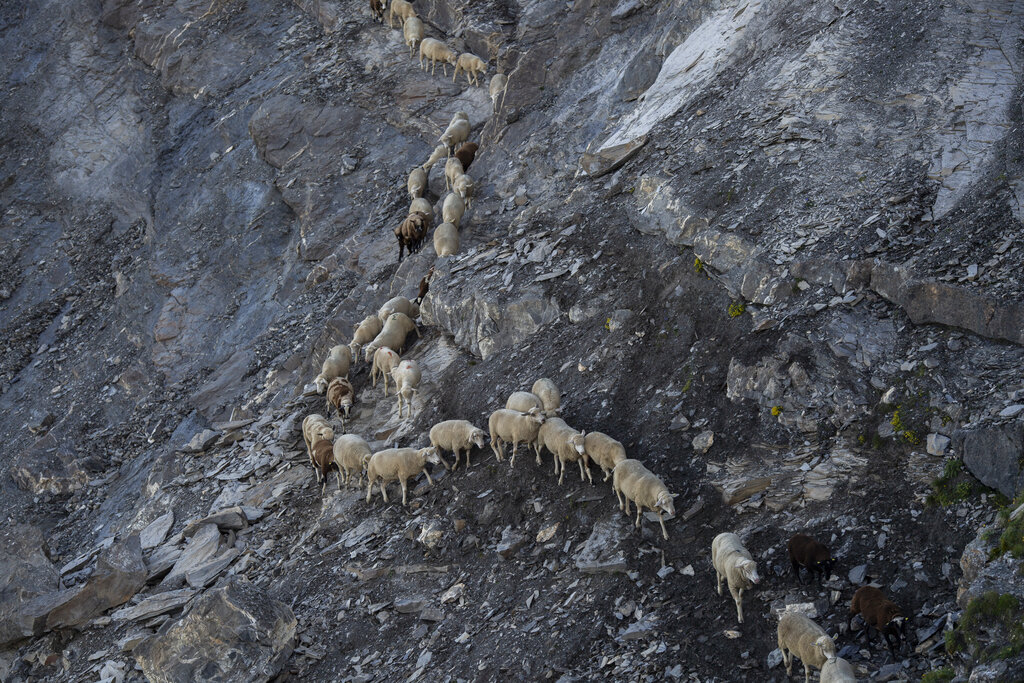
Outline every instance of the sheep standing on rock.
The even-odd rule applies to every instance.
[[[419,450],[411,448],[394,448],[376,452],[370,458],[367,465],[368,484],[366,502],[370,504],[373,484],[379,479],[381,493],[385,502],[389,502],[386,492],[386,484],[391,481],[399,480],[402,490],[402,506],[407,505],[407,480],[422,472],[426,475],[428,483],[432,486],[433,482],[426,467],[427,463],[440,464],[441,460],[437,450],[431,446]]]
[[[483,448],[486,436],[483,430],[476,427],[466,420],[448,420],[436,424],[430,429],[429,437],[431,445],[440,451],[453,451],[455,460],[451,471],[457,470],[460,451],[465,450],[465,466],[468,470],[469,465],[470,453],[473,447]]]
[[[489,94],[492,101],[492,108],[496,111],[500,111],[503,104],[508,85],[508,77],[504,74],[499,73],[492,77],[489,86]],[[498,96],[501,95],[501,107],[498,106]]]
[[[416,12],[411,3],[404,0],[391,0],[388,18],[389,27],[394,28],[393,20],[395,16],[399,17],[400,22],[404,22],[411,17],[416,17]]]
[[[399,312],[404,314],[414,321],[419,315],[419,305],[403,296],[396,296],[386,302],[381,307],[378,312],[378,317],[382,324],[394,313]]]
[[[455,178],[452,186],[454,193],[461,197],[465,204],[467,209],[471,207],[472,200],[475,195],[475,184],[471,176],[464,173]]]
[[[352,359],[351,349],[344,345],[336,345],[330,349],[327,358],[323,361],[320,372],[314,380],[317,393],[323,394],[331,380],[337,377],[348,377]]]
[[[835,642],[821,627],[804,615],[793,612],[786,612],[781,616],[777,630],[777,642],[785,663],[787,675],[792,675],[793,655],[800,658],[805,670],[805,683],[810,683],[810,667],[821,669],[827,661],[836,657]]]
[[[517,391],[511,394],[507,400],[505,408],[525,413],[530,411],[535,408],[537,412],[543,412],[543,404],[540,398],[531,392]]]
[[[504,443],[512,443],[512,463],[514,459],[519,443],[525,443],[528,449],[532,443],[539,459],[540,455],[537,440],[539,430],[545,420],[544,415],[535,409],[526,413],[505,409],[500,409],[493,412],[489,418],[489,427],[491,446],[498,460],[503,461]]]
[[[457,57],[454,51],[453,51],[440,41],[432,38],[425,38],[420,42],[419,59],[421,68],[425,69],[424,62],[424,57],[430,61],[432,76],[435,72],[437,62],[442,64],[443,73],[446,77],[446,67],[449,63],[454,67],[457,63]]]
[[[628,517],[630,513],[630,502],[635,503],[637,510],[636,527],[640,528],[642,511],[645,506],[657,514],[664,539],[668,539],[667,531],[664,524],[663,514],[674,516],[675,512],[673,496],[661,480],[644,466],[640,461],[633,459],[626,459],[617,464],[613,471],[612,487],[619,501],[620,507]]]
[[[403,23],[403,34],[405,42],[410,47],[410,57],[413,56],[415,49],[424,36],[424,26],[422,21],[416,16],[411,16]]]
[[[407,187],[411,201],[422,197],[428,185],[428,181],[427,172],[421,167],[416,167],[410,172],[407,183]]]
[[[333,407],[340,418],[342,422],[342,430],[345,431],[345,421],[349,416],[351,408],[354,403],[355,393],[352,383],[346,378],[339,377],[332,380],[328,386],[326,394],[328,407],[328,416],[330,416],[330,408]]]
[[[459,73],[466,73],[467,82],[472,85],[479,85],[478,75],[485,74],[487,67],[486,62],[477,56],[471,53],[464,53],[458,56],[453,77],[453,84]]]
[[[371,374],[372,385],[374,388],[378,377],[383,377],[384,387],[384,395],[387,396],[387,379],[394,368],[398,367],[401,361],[399,355],[393,350],[387,347],[380,347],[374,353]]]
[[[445,185],[446,189],[450,189],[454,183],[455,179],[464,173],[462,162],[457,157],[453,156],[448,158],[445,165]]]
[[[444,145],[450,150],[454,150],[457,145],[467,140],[471,131],[468,115],[464,112],[457,112],[446,129],[439,138],[439,142]],[[429,39],[425,39],[424,44]]]
[[[414,360],[405,360],[390,371],[395,385],[399,408],[398,415],[402,418],[403,404],[407,405],[410,419],[412,415],[412,400],[418,389],[422,374],[418,363]]]
[[[432,226],[432,217],[428,214],[417,211],[410,214],[399,226],[394,229],[394,234],[399,245],[399,254],[398,261],[401,262],[404,250],[408,250],[410,255],[418,250]]]
[[[322,482],[322,494],[326,486],[326,477],[333,460],[332,442],[334,438],[334,432],[325,418],[318,414],[311,414],[304,419],[302,425],[302,431],[310,461],[316,475],[318,484]]]
[[[442,212],[443,222],[452,223],[458,227],[466,209],[465,203],[460,195],[453,193],[449,193],[445,198],[443,205]]]
[[[820,679],[820,683],[857,683],[856,675],[851,664],[846,659],[835,657],[827,660],[821,667]]]
[[[474,142],[465,142],[454,152],[454,156],[459,159],[465,172],[468,172],[470,166],[475,159],[475,155],[479,148],[478,144]]]
[[[460,245],[460,239],[457,227],[453,224],[449,222],[441,223],[434,231],[433,240],[434,249],[438,257],[449,256],[458,253]]]
[[[879,631],[884,638],[895,660],[897,650],[906,636],[906,620],[900,607],[887,598],[879,588],[869,585],[859,587],[851,601],[848,624],[852,633],[852,619],[859,613],[866,624],[865,631],[869,645],[871,641],[871,633],[872,629]]]
[[[560,418],[547,418],[538,432],[537,443],[537,465],[542,464],[540,456],[540,448],[545,448],[554,455],[554,473],[559,475],[558,485],[563,484],[566,462],[579,462],[581,481],[587,478],[593,484],[589,468],[589,460],[584,447],[586,434],[570,427]]]
[[[793,571],[799,581],[801,581],[800,568],[808,569],[809,577],[813,580],[815,575],[819,574],[822,580],[828,578],[836,559],[832,557],[828,548],[805,534],[796,534],[788,541],[787,548]]]
[[[370,0],[370,5],[371,13],[374,19],[383,23],[385,15],[385,11],[387,8],[387,4],[386,0]]]
[[[535,381],[530,391],[539,397],[543,403],[546,417],[557,417],[560,413],[560,402],[561,396],[560,391],[555,383],[551,380],[547,378],[542,378]]]
[[[399,312],[395,312],[388,317],[377,336],[364,348],[364,356],[367,363],[371,363],[374,355],[379,348],[387,347],[400,353],[406,347],[406,340],[409,333],[415,333],[418,337],[419,333],[414,321],[406,314]]]
[[[724,577],[727,581],[729,590],[736,604],[738,622],[743,623],[742,597],[744,591],[749,589],[760,581],[755,562],[736,534],[725,532],[717,535],[712,544],[712,560],[717,576],[717,586],[718,594],[722,596],[722,582]]]
[[[431,266],[428,272],[421,280],[419,284],[417,297],[414,301],[418,306],[421,304],[424,298],[429,291],[429,283],[433,276],[434,272],[434,266]]]
[[[586,434],[584,447],[589,459],[597,464],[605,475],[603,482],[608,480],[617,464],[626,459],[625,448],[620,442],[601,432],[590,432]]]
[[[360,487],[363,473],[371,456],[370,447],[362,437],[352,434],[345,434],[336,439],[333,446],[333,455],[335,464],[338,468],[339,474],[339,488],[343,482],[347,485],[354,473],[356,477],[356,485]]]
[[[382,320],[376,315],[369,315],[355,327],[352,342],[350,342],[349,347],[353,357],[357,358],[360,349],[363,345],[373,341],[374,338],[380,333],[383,326]]]
[[[448,150],[447,146],[443,144],[439,144],[435,148],[427,160],[422,167],[425,172],[429,172],[430,168],[439,160],[448,156]]]

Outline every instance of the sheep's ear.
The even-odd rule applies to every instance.
[[[670,496],[674,499],[680,496],[682,494],[677,493],[670,494]]]

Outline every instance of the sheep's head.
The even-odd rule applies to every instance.
[[[315,378],[313,382],[316,388],[316,392],[319,394],[323,394],[326,390],[328,385],[328,383],[321,373]]]
[[[470,121],[467,113],[463,111],[459,111],[454,114],[453,121],[459,119]],[[458,59],[453,55],[451,56],[456,59]]]
[[[431,446],[419,450],[418,452],[423,458],[425,462],[435,464],[441,464],[441,459],[437,448]]]
[[[585,432],[580,432],[573,434],[570,438],[570,444],[574,447],[578,454],[583,455],[585,452]]]
[[[334,440],[334,431],[331,427],[327,425],[323,425],[318,429],[317,433],[320,439],[325,441],[330,442]]]
[[[545,416],[540,409],[536,407],[531,407],[525,414],[538,424],[543,424],[545,421]]]
[[[821,570],[827,575],[831,573],[834,566],[837,560],[838,559],[833,557],[829,556],[823,560],[819,560],[815,562],[815,566]]]
[[[737,566],[743,576],[749,581],[754,584],[758,584],[760,581],[760,577],[757,571],[756,563],[753,560],[742,558],[737,562]]]
[[[478,429],[474,429],[471,435],[471,441],[479,448],[484,448],[486,436],[483,430]]]
[[[353,340],[349,345],[350,352],[354,361],[358,359],[358,355],[360,348],[360,344]]]
[[[667,491],[663,491],[658,496],[655,502],[655,508],[662,511],[662,512],[671,516],[675,516],[674,500],[674,496]]]
[[[835,658],[836,654],[835,643],[833,639],[827,635],[822,635],[815,641],[814,645],[819,648],[822,655],[828,660]]]
[[[367,364],[372,363],[374,355],[378,347],[377,347],[372,343],[365,348],[364,355],[364,359]]]

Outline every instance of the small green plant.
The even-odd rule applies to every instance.
[[[684,393],[688,392],[692,387],[692,377],[688,377],[681,390]]]
[[[607,331],[610,331],[611,318],[609,317],[608,317],[604,325],[604,329]]]
[[[1019,600],[1013,595],[989,591],[970,601],[962,616],[961,621],[954,630],[946,634],[946,650],[951,654],[964,651],[973,657],[983,661],[1013,657],[1024,650],[1024,617]]]
[[[959,459],[949,459],[945,464],[942,475],[932,483],[932,491],[926,499],[927,504],[946,507],[966,500],[973,492],[974,487],[969,476],[964,471],[963,461]]]
[[[779,405],[776,405],[771,408],[771,413],[773,417],[777,417],[778,416],[783,412],[783,408]]]
[[[1010,520],[1010,513],[1024,502],[1024,493],[999,512],[999,521],[1003,526],[998,542],[991,552],[991,559],[1008,554],[1015,559],[1024,559],[1024,514],[1018,515],[1016,519]]]
[[[705,268],[705,264],[699,257],[695,257],[694,264],[694,269],[696,273],[703,273]]]
[[[921,683],[949,683],[955,676],[954,670],[948,667],[944,667],[926,673],[922,676]]]
[[[745,303],[735,301],[730,303],[727,310],[730,317],[733,318],[741,316],[745,310]]]
[[[921,439],[916,432],[911,429],[904,422],[901,413],[901,409],[898,405],[890,420],[890,424],[894,427],[897,435],[912,445],[916,445],[920,443]]]

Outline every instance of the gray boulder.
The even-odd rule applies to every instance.
[[[963,456],[964,463],[973,475],[986,485],[999,491],[1008,497],[1013,498],[1024,489],[1024,467],[1021,462],[1024,455],[1024,424],[1009,424],[969,430],[958,430],[954,435],[954,440]]]

